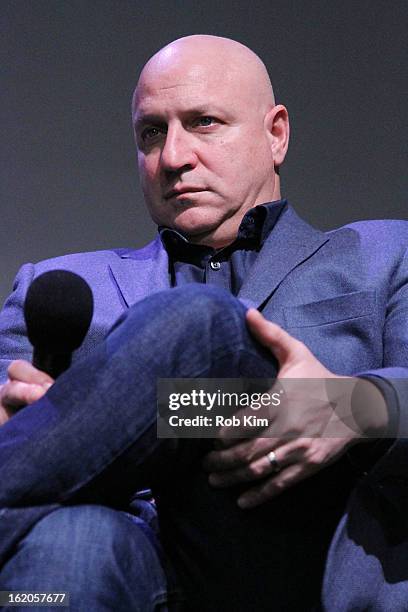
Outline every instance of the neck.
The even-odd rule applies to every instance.
[[[279,181],[278,179],[275,191],[272,197],[257,201],[251,206],[243,210],[239,210],[236,214],[226,220],[219,226],[213,230],[208,231],[201,234],[189,235],[187,237],[191,243],[211,247],[215,249],[220,249],[225,247],[234,242],[237,237],[239,228],[245,214],[252,208],[258,205],[268,202],[277,201],[281,200],[281,195],[279,187]]]

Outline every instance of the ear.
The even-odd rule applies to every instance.
[[[290,133],[288,112],[285,106],[280,104],[273,107],[265,116],[264,125],[270,144],[275,167],[279,167],[284,161],[288,147],[289,141],[289,133]]]

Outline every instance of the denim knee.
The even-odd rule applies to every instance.
[[[6,563],[0,574],[1,590],[21,590],[62,592],[69,592],[71,609],[78,611],[87,610],[128,610],[153,611],[157,605],[166,600],[166,579],[155,543],[150,539],[148,526],[142,527],[140,519],[137,523],[124,513],[101,506],[83,505],[58,509],[39,521],[20,543],[12,558]]]
[[[213,324],[218,326],[226,324],[226,332],[231,330],[234,334],[238,328],[245,328],[244,324],[246,308],[239,300],[223,289],[207,285],[188,284],[184,286],[156,293],[133,305],[129,309],[115,325],[111,333],[123,325],[126,330],[125,335],[129,340],[133,338],[137,344],[145,338],[149,341],[154,339],[157,343],[163,343],[166,334],[171,334],[173,338],[178,334],[190,337],[203,336],[212,330]]]
[[[207,316],[212,314],[216,314],[220,311],[238,312],[241,316],[245,313],[245,307],[242,302],[223,289],[209,285],[191,283],[183,286],[155,293],[147,297],[143,300],[130,307],[127,313],[121,318],[129,320],[133,319],[133,314],[144,307],[153,316],[159,316],[163,321],[167,318],[173,318],[175,315],[184,317],[185,324],[192,315],[194,323],[202,316]]]

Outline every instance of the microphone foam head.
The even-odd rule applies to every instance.
[[[24,306],[24,314],[26,322],[28,338],[33,346],[53,354],[71,353],[81,345],[89,328],[93,312],[93,297],[91,289],[84,279],[76,274],[65,270],[55,270],[44,273],[35,279],[28,290]]]

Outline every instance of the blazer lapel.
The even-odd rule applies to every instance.
[[[283,280],[294,268],[316,252],[329,238],[326,234],[312,227],[298,217],[292,207],[284,208],[267,240],[264,244],[247,278],[242,285],[238,297],[258,308],[267,300]],[[155,240],[142,249],[133,251],[123,252],[120,257],[111,262],[110,271],[127,307],[153,293],[170,288],[168,256],[158,235]]]
[[[122,296],[125,303],[128,307],[153,293],[170,288],[170,282],[168,270],[168,257],[159,236],[155,240],[142,249],[135,251],[123,252],[119,258],[114,260],[110,265],[111,274]]]
[[[247,278],[244,282],[239,293],[238,297],[258,308],[265,302],[289,273],[297,266],[318,250],[318,249],[330,239],[326,234],[312,227],[298,217],[292,208],[290,206],[284,208],[270,235],[264,244]]]

